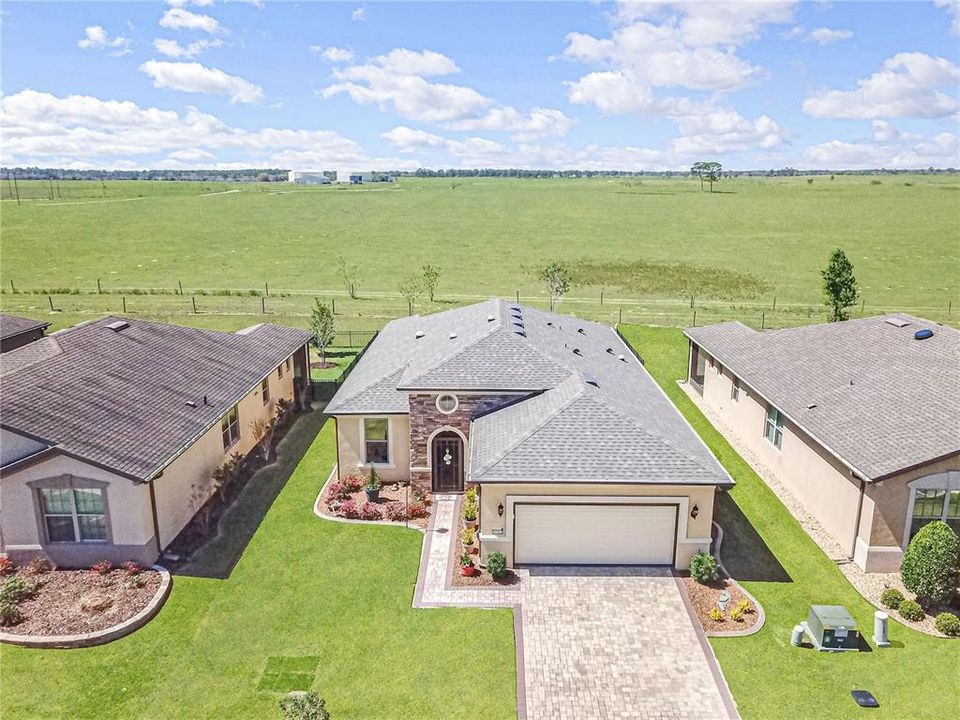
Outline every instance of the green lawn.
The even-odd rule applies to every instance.
[[[933,638],[891,622],[892,648],[865,653],[831,654],[793,648],[790,644],[791,628],[806,617],[810,603],[845,604],[869,637],[872,633],[874,608],[859,595],[792,517],[771,491],[712,426],[674,381],[685,376],[687,346],[679,330],[633,326],[622,329],[628,339],[644,357],[647,367],[735,479],[738,486],[720,502],[715,518],[724,528],[723,560],[730,571],[759,601],[766,611],[766,624],[758,634],[745,638],[715,638],[710,640],[744,718],[755,720],[871,717],[943,720],[960,715],[960,642]],[[859,710],[848,693],[853,689],[866,689],[874,693],[882,706],[878,711]]]
[[[334,363],[334,367],[328,368],[311,368],[311,378],[314,380],[333,380],[339,378],[342,374],[347,366],[353,361],[363,348],[344,348],[336,347],[327,349],[326,356],[326,362]],[[320,355],[318,351],[311,349],[311,363],[320,363]]]
[[[25,650],[4,645],[0,651],[0,714],[5,720],[47,718],[93,719],[226,718],[279,718],[279,694],[259,687],[283,690],[309,684],[325,698],[336,719],[514,718],[515,714],[514,636],[511,611],[415,610],[411,606],[422,538],[419,532],[393,527],[357,526],[324,521],[313,515],[311,506],[335,459],[333,423],[328,423],[314,440],[317,418],[303,419],[284,442],[282,463],[296,467],[227,580],[176,576],[171,597],[155,620],[128,638],[97,648],[63,651]],[[219,555],[240,549],[228,540],[190,569],[199,573],[218,565]],[[248,527],[262,501],[242,502],[235,522]]]
[[[3,201],[1,290],[4,311],[52,318],[58,325],[122,309],[121,291],[126,293],[129,314],[236,329],[268,318],[305,326],[314,296],[335,297],[340,328],[378,329],[388,319],[407,314],[407,304],[398,291],[398,282],[427,262],[443,270],[436,302],[418,299],[415,310],[427,312],[497,295],[545,305],[546,293],[533,271],[547,260],[564,260],[576,268],[578,281],[560,308],[591,318],[616,323],[622,306],[624,321],[672,325],[703,323],[735,317],[760,326],[796,325],[822,319],[819,273],[833,248],[843,247],[854,264],[869,314],[899,308],[938,320],[955,321],[960,310],[960,214],[955,212],[960,183],[957,175],[924,176],[846,177],[748,178],[724,179],[713,193],[701,192],[697,181],[685,178],[526,180],[500,178],[444,179],[403,178],[389,187],[293,187],[283,184],[232,185],[209,183],[117,182],[93,183],[77,188],[61,182],[64,200]],[[341,255],[360,267],[358,300],[347,298],[336,258]],[[47,296],[26,290],[82,291],[53,297],[63,315],[49,315]],[[132,295],[132,288],[149,288],[166,294]],[[194,293],[200,317],[192,315]],[[50,191],[42,182],[35,195]],[[95,294],[99,278],[105,294]]]

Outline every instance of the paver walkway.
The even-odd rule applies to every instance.
[[[418,606],[514,607],[517,643],[518,711],[522,720],[725,720],[738,716],[711,649],[684,604],[677,578],[668,568],[540,567],[519,570],[520,585],[501,588],[450,587],[452,543],[456,541],[456,495],[435,495],[434,521],[427,531],[414,603]]]

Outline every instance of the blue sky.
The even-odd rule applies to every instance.
[[[960,166],[960,5],[957,0],[917,0],[913,2],[606,2],[452,3],[171,0],[164,2],[4,2],[2,12],[2,164],[89,168],[285,167],[305,170],[438,167],[516,167],[654,170],[687,168],[695,160],[714,159],[733,169],[781,167],[834,168]]]

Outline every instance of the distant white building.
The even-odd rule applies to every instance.
[[[322,185],[329,184],[333,181],[323,172],[304,172],[290,170],[288,176],[288,182],[303,185]]]
[[[393,182],[395,178],[379,173],[375,173],[371,171],[358,171],[338,170],[336,182],[346,184],[361,184],[375,182]]]

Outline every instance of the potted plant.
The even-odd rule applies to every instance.
[[[462,533],[462,546],[465,552],[469,554],[475,554],[477,550],[474,544],[475,538],[475,530],[472,528],[465,528]]]
[[[460,564],[461,574],[468,577],[472,577],[476,574],[477,570],[475,566],[471,554],[464,552],[460,557]]]
[[[364,488],[366,498],[368,502],[376,502],[379,498],[379,493],[382,487],[381,481],[374,468],[371,467],[369,477]]]
[[[471,529],[476,527],[478,508],[476,502],[467,501],[464,505],[463,514],[465,523],[465,527]]]

